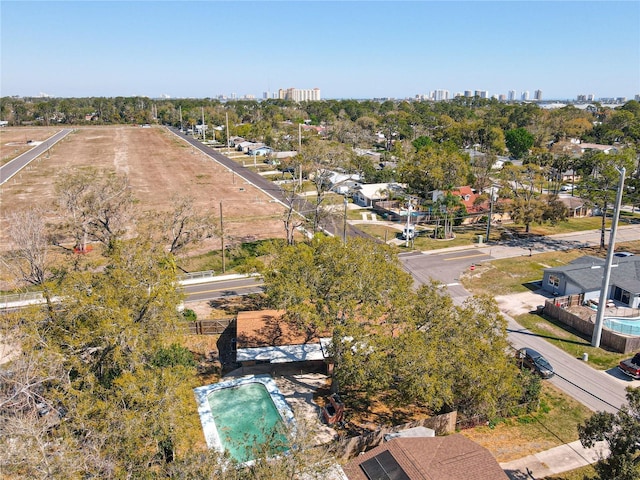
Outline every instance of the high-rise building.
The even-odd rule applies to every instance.
[[[283,99],[290,100],[298,102],[305,101],[318,101],[321,99],[320,90],[319,88],[309,89],[305,89],[307,90],[292,88],[285,89],[279,89],[278,94],[278,99]]]
[[[582,94],[578,94],[576,100],[579,102],[586,102],[587,100],[587,95]]]
[[[507,96],[505,94],[501,94],[498,96],[498,100],[502,102],[506,101],[507,100]]]
[[[467,97],[473,97],[473,92],[469,90],[465,90],[464,92],[464,96]]]
[[[521,100],[524,101],[528,101],[529,99],[529,91],[523,91],[521,96]]]
[[[593,102],[595,99],[595,95],[593,94],[588,94],[586,100],[589,102]]]
[[[534,95],[534,99],[537,101],[541,101],[542,99],[542,91],[540,90],[535,90]]]
[[[510,101],[514,101],[516,100],[516,96],[517,94],[516,90],[510,90],[508,93],[508,100]]]
[[[439,101],[448,100],[449,98],[449,91],[447,90],[436,90],[434,93],[434,99],[435,101]]]

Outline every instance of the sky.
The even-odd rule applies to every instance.
[[[595,98],[632,97],[640,93],[640,0],[613,1],[381,1],[177,1],[54,1],[0,0],[0,95],[75,97],[145,96],[155,98],[165,95],[174,98],[261,95],[283,88],[320,89],[322,98],[410,98],[440,89],[448,90],[451,96],[458,92],[484,90],[496,95],[541,90],[544,99],[575,99],[578,94],[595,94]]]

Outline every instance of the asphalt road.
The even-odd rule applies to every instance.
[[[167,127],[171,132],[210,157],[217,162],[230,170],[250,184],[261,190],[285,207],[288,206],[286,195],[278,185],[246,167],[241,165],[212,148],[203,144],[192,136],[183,134],[180,130],[174,127]],[[321,221],[321,227],[326,231],[332,235],[341,237],[343,233],[344,224],[341,218],[336,218],[330,217]],[[296,211],[306,216],[315,210],[313,206],[304,197],[298,196],[293,204]],[[363,237],[373,239],[369,235],[350,225],[347,225],[347,237]]]
[[[262,292],[262,286],[263,282],[261,277],[251,277],[247,278],[243,278],[220,281],[202,283],[184,286],[183,291],[186,295],[185,303],[214,299],[231,296],[246,295],[252,293]]]
[[[41,155],[74,130],[70,129],[64,129],[52,136],[45,141],[17,157],[0,168],[0,185],[6,182],[37,157]]]
[[[600,234],[598,230],[531,239],[527,241],[516,241],[498,245],[494,244],[458,250],[427,253],[400,254],[400,258],[404,267],[414,278],[416,286],[434,280],[446,285],[455,303],[459,304],[472,294],[458,283],[459,275],[469,269],[472,264],[478,264],[497,258],[515,257],[543,252],[599,244]],[[557,375],[548,380],[592,410],[614,412],[625,403],[625,388],[629,386],[640,387],[640,381],[633,381],[619,372],[615,368],[605,372],[593,369],[580,359],[573,357],[546,341],[544,337],[535,334],[525,329],[509,316],[505,315],[508,322],[508,339],[515,348],[528,346],[542,353],[554,367]],[[617,241],[628,241],[640,239],[640,225],[618,227]]]

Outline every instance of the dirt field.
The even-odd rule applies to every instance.
[[[13,128],[4,127],[0,129],[0,165],[3,165],[33,147],[27,143],[28,141],[41,142],[45,140],[61,129],[57,128],[49,127],[35,127]]]
[[[221,201],[223,205],[224,226],[228,244],[237,241],[284,237],[284,228],[280,219],[283,208],[261,192],[236,177],[234,185],[230,172],[161,127],[143,128],[133,126],[81,127],[52,148],[49,157],[41,156],[1,188],[0,249],[7,249],[6,227],[7,215],[12,211],[35,205],[51,206],[54,202],[54,184],[56,177],[68,167],[93,166],[100,168],[109,168],[128,175],[140,207],[145,210],[168,209],[173,194],[183,194],[195,198],[197,207],[203,212],[208,211],[219,217]],[[43,141],[57,130],[52,128],[3,128],[0,132],[3,158],[24,147],[12,144],[22,142],[27,150],[26,140]],[[198,250],[205,251],[220,247],[219,240],[214,239]]]

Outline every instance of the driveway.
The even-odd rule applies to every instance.
[[[550,293],[540,290],[498,296],[494,297],[502,312],[512,317],[531,312],[536,311],[538,306],[543,306],[548,298],[553,298],[548,294]]]

